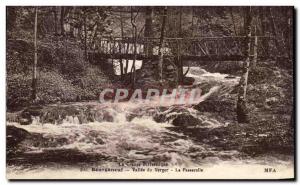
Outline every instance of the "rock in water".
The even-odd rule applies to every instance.
[[[193,85],[195,81],[196,80],[192,77],[184,77],[183,80],[183,85]]]
[[[41,116],[42,114],[42,107],[40,106],[31,106],[26,108],[21,112],[20,117],[18,121],[19,121],[21,125],[26,125],[31,124],[33,120],[32,121],[32,116]]]
[[[29,114],[31,116],[39,116],[41,115],[41,111],[43,107],[41,106],[31,106],[29,107],[28,107],[21,113],[25,114]]]
[[[175,126],[183,127],[194,126],[200,125],[202,123],[201,120],[198,119],[191,115],[183,114],[182,114],[178,116],[172,121],[172,124]]]
[[[26,130],[12,126],[8,125],[7,128],[6,132],[6,136],[7,148],[13,148],[15,147],[28,136],[31,135]]]
[[[235,120],[236,118],[235,102],[226,100],[217,100],[211,99],[213,100],[207,100],[202,102],[192,107],[195,109],[201,112],[205,112],[216,113],[220,115],[226,119],[231,120]]]
[[[109,122],[113,122],[114,121],[114,117],[108,112],[104,112],[103,116],[103,120]]]
[[[246,104],[246,102],[244,100],[240,99],[239,99],[237,103],[237,110],[236,108],[237,115],[237,119],[238,123],[249,123],[249,119],[248,110]]]

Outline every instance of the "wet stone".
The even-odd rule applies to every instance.
[[[174,126],[185,127],[192,126],[196,126],[201,124],[201,120],[198,119],[191,115],[182,114],[182,115],[177,116],[172,122],[172,123]]]
[[[25,130],[20,128],[18,128],[14,126],[7,126],[6,134],[7,148],[12,148],[16,146],[27,137],[31,134]]]

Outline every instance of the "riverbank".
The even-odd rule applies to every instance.
[[[263,157],[271,157],[291,161],[294,149],[293,142],[293,129],[290,125],[290,118],[288,113],[276,112],[275,103],[272,107],[258,106],[261,104],[270,106],[266,100],[254,101],[256,109],[263,112],[250,112],[251,123],[247,124],[238,124],[236,120],[235,106],[236,98],[235,86],[238,82],[238,78],[217,73],[210,73],[198,68],[194,68],[190,71],[199,77],[195,82],[209,90],[218,85],[222,84],[225,88],[199,104],[193,106],[173,105],[164,107],[146,106],[142,102],[125,102],[101,104],[96,102],[61,103],[37,107],[30,107],[20,112],[8,114],[7,120],[8,124],[8,159],[10,165],[22,164],[26,161],[38,165],[44,161],[38,156],[46,156],[48,161],[57,162],[68,161],[75,164],[79,161],[87,163],[91,160],[102,162],[126,162],[135,161],[179,163],[185,165],[199,163],[216,157],[220,161],[242,160]],[[272,108],[273,112],[266,112],[267,108]],[[249,92],[249,98],[255,95]],[[250,100],[249,106],[253,105]]]

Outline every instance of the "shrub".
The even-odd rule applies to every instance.
[[[17,109],[22,106],[28,106],[26,105],[30,104],[31,88],[31,77],[28,75],[17,74],[13,75],[7,76],[7,89],[6,87],[7,96],[6,94],[7,100],[7,107],[11,109]]]
[[[249,72],[249,76],[248,81],[249,84],[255,84],[260,83],[258,84],[264,83],[273,77],[274,77],[274,73],[273,70],[267,67],[254,67],[256,68],[251,68]]]
[[[39,98],[42,103],[52,103],[60,101],[63,102],[71,101],[75,101],[78,95],[79,97],[82,93],[82,91],[73,86],[70,81],[63,78],[59,73],[52,71],[50,72],[44,72],[40,74],[40,77],[38,81],[38,94],[37,94]]]
[[[102,89],[107,86],[111,85],[111,83],[108,77],[98,68],[93,66],[90,66],[86,68],[86,74],[80,78],[80,84],[76,84],[79,85],[84,91],[84,99],[97,99]]]

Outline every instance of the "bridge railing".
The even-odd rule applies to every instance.
[[[183,38],[165,38],[164,41],[163,54],[170,56],[193,56],[197,57],[206,56],[206,57],[213,56],[243,56],[243,46],[246,36],[224,36],[222,37],[205,37]],[[90,50],[97,53],[101,54],[110,55],[134,55],[134,47],[136,47],[136,55],[148,57],[152,55],[158,55],[159,43],[159,38],[138,38],[135,43],[134,38],[130,37],[101,37],[94,45],[90,46]],[[251,40],[252,45],[255,45],[257,53],[260,56],[270,53],[265,50],[275,49],[274,48],[268,48],[273,45],[274,45],[274,39],[271,37],[252,36],[250,42]],[[267,49],[264,45],[268,45]],[[251,51],[253,54],[253,46]]]

